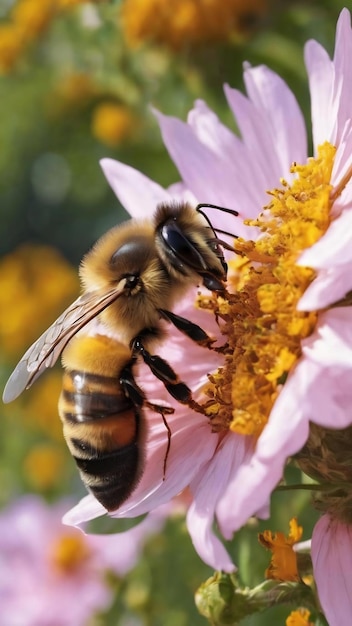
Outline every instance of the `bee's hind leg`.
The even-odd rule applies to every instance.
[[[190,388],[182,381],[180,381],[179,377],[165,359],[157,355],[152,355],[145,347],[143,343],[144,336],[137,336],[131,343],[132,352],[136,355],[140,355],[152,372],[163,384],[172,397],[182,404],[186,404],[195,411],[202,412],[200,405],[193,400]]]

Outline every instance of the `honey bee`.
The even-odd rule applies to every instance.
[[[124,344],[130,346],[134,355],[139,354],[157,377],[161,379],[167,389],[178,401],[187,403],[190,397],[167,362],[156,355],[151,355],[148,349],[155,341],[164,339],[160,321],[165,320],[198,344],[211,347],[213,341],[199,326],[171,311],[174,305],[187,291],[190,287],[198,285],[200,277],[204,286],[210,290],[221,294],[226,292],[227,265],[221,248],[234,249],[225,242],[219,240],[209,220],[201,211],[202,207],[210,207],[238,215],[237,211],[206,204],[198,205],[195,210],[186,202],[178,204],[160,204],[157,208],[153,220],[130,220],[110,230],[100,238],[83,259],[80,268],[80,276],[84,291],[38,339],[24,354],[7,382],[3,395],[3,402],[8,403],[15,399],[26,389],[48,368],[53,366],[72,337],[91,322],[97,319],[103,324],[106,334],[120,337]]]
[[[63,424],[63,433],[69,449],[77,465],[83,482],[101,504],[109,511],[116,510],[130,495],[138,483],[143,471],[144,462],[145,418],[143,408],[147,406],[161,414],[168,433],[168,443],[164,464],[164,474],[166,467],[166,460],[170,444],[171,433],[164,415],[172,413],[174,409],[149,403],[146,399],[145,394],[135,381],[133,373],[136,361],[129,348],[117,340],[101,335],[77,335],[69,343],[62,356],[64,370],[62,390],[59,400],[59,414]]]
[[[142,472],[145,425],[143,407],[148,406],[161,414],[168,432],[168,450],[171,434],[164,415],[174,410],[149,403],[134,379],[133,372],[137,358],[141,358],[156,377],[160,379],[172,397],[196,410],[200,410],[188,387],[177,375],[167,361],[150,351],[154,343],[164,340],[163,319],[199,345],[212,348],[213,340],[198,325],[172,312],[175,303],[184,296],[188,289],[201,281],[206,288],[221,295],[226,293],[227,266],[222,248],[234,249],[218,238],[212,224],[201,208],[209,207],[237,215],[237,211],[205,204],[192,208],[187,202],[158,205],[153,220],[131,220],[112,229],[103,235],[83,259],[79,270],[83,292],[25,353],[7,382],[3,396],[4,403],[14,400],[63,354],[64,376],[59,408],[66,440],[86,485],[107,510],[116,509],[132,492]]]

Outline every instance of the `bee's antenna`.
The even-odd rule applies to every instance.
[[[238,216],[240,214],[235,210],[234,210],[210,204],[201,204],[197,205],[195,210],[202,215],[207,222],[210,227],[213,230],[215,237],[217,232],[230,237],[238,238],[238,236],[223,230],[217,228],[212,225],[207,215],[200,209],[203,208],[212,208],[223,211],[230,214],[234,216]]]
[[[232,216],[237,216],[240,214],[236,210],[223,207],[216,205],[204,203],[203,203],[196,205],[196,211],[204,215],[204,213],[199,209],[204,208],[211,208],[225,212],[234,215]]]
[[[213,227],[213,229],[216,233],[220,233],[227,236],[237,239],[239,236],[227,231],[222,230],[215,227]]]

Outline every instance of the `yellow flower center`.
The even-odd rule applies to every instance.
[[[313,332],[317,319],[317,313],[297,311],[297,305],[302,295],[315,277],[313,269],[296,265],[298,258],[303,251],[318,241],[328,228],[331,220],[332,190],[330,181],[336,148],[326,142],[319,150],[317,158],[308,160],[306,165],[293,164],[291,171],[297,175],[291,185],[282,179],[282,187],[269,192],[272,199],[256,220],[249,220],[245,222],[259,229],[260,235],[256,241],[236,240],[235,246],[237,257],[229,264],[233,274],[229,278],[230,291],[226,298],[200,299],[200,306],[211,309],[224,324],[222,331],[227,337],[224,366],[209,377],[210,382],[205,391],[210,398],[204,406],[205,413],[209,416],[214,432],[228,428],[240,434],[259,436],[266,424],[274,403],[288,375],[301,355],[301,341]]]
[[[283,581],[295,581],[297,582],[301,580],[297,566],[297,556],[293,549],[293,545],[301,539],[303,532],[303,528],[297,525],[297,518],[290,519],[290,531],[287,537],[282,532],[272,533],[269,529],[258,535],[259,541],[265,548],[272,550],[272,555],[270,564],[265,573],[266,578]]]
[[[68,575],[77,572],[77,570],[85,564],[90,555],[90,551],[83,534],[78,531],[76,534],[70,533],[60,535],[51,547],[50,557],[50,561],[53,566],[59,573]]]

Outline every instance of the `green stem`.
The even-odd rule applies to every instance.
[[[350,483],[344,482],[339,483],[327,484],[303,484],[281,485],[277,486],[274,491],[287,491],[296,490],[317,491],[325,491],[323,492],[335,491],[338,489],[346,489],[347,486],[351,487]]]

